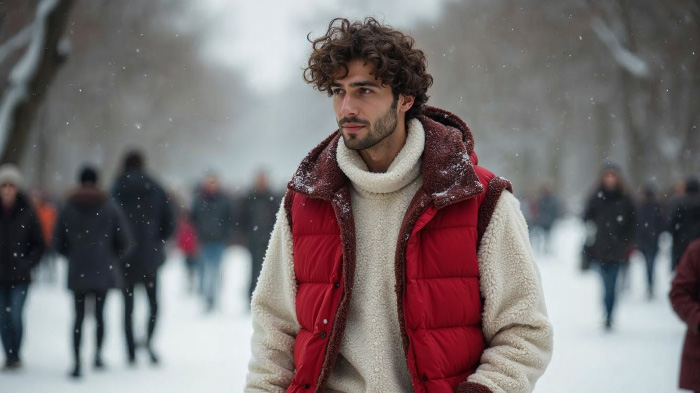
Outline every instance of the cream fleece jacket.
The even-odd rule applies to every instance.
[[[347,325],[337,360],[326,387],[328,392],[411,392],[412,387],[401,341],[395,289],[394,259],[399,227],[412,197],[422,184],[420,169],[425,136],[420,122],[413,121],[408,124],[408,135],[406,144],[386,173],[370,173],[357,152],[346,149],[343,143],[338,144],[337,158],[339,166],[352,182],[351,199],[355,220],[357,241],[355,277]],[[488,344],[476,373],[469,377],[469,381],[484,385],[495,393],[530,392],[550,360],[552,347],[552,329],[548,320],[538,271],[531,253],[527,229],[516,198],[508,192],[502,192],[478,252],[481,292],[484,297],[483,330]],[[252,353],[247,380],[246,392],[284,392],[294,375],[293,352],[294,337],[300,328],[295,311],[296,285],[293,267],[292,238],[283,206],[278,213],[277,220],[252,302],[253,322]]]

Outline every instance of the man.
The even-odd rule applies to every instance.
[[[20,353],[23,334],[23,312],[32,276],[32,270],[40,260],[45,249],[45,245],[40,224],[28,197],[21,191],[23,180],[18,168],[12,164],[5,164],[0,167],[0,326],[0,336],[5,352],[5,363],[2,370],[15,370],[22,367]]]
[[[693,240],[700,238],[700,181],[696,178],[690,177],[686,180],[685,187],[685,193],[675,201],[670,208],[670,216],[668,229],[671,234],[673,239],[672,256],[672,268],[674,271],[687,247]]]
[[[139,151],[135,150],[126,153],[122,175],[116,180],[112,190],[112,195],[118,206],[122,208],[127,219],[130,231],[135,240],[133,250],[123,261],[122,270],[124,274],[124,325],[129,365],[135,364],[135,343],[133,329],[134,290],[137,285],[143,285],[149,301],[149,314],[145,347],[152,363],[156,364],[159,360],[152,346],[152,341],[157,320],[158,302],[157,294],[158,270],[165,260],[165,242],[173,234],[175,227],[175,217],[167,195],[162,187],[146,172],[143,154]]]
[[[244,207],[241,214],[248,248],[251,254],[251,274],[249,288],[250,302],[259,275],[261,270],[266,249],[269,242],[271,232],[274,226],[277,208],[279,201],[268,187],[267,177],[264,171],[258,171],[253,188],[248,194],[244,202]]]
[[[207,311],[213,311],[218,302],[219,295],[221,290],[221,264],[226,245],[232,239],[233,223],[233,214],[230,200],[220,189],[220,184],[217,176],[210,172],[204,178],[199,194],[195,197],[191,211],[191,219],[200,244],[199,253],[200,291],[204,298]]]
[[[253,322],[252,353],[246,391],[331,392],[530,392],[551,358],[552,332],[547,316],[538,272],[531,255],[526,226],[516,200],[507,181],[476,165],[473,136],[464,122],[449,112],[425,106],[432,77],[426,73],[425,53],[413,47],[413,39],[368,17],[363,23],[335,18],[324,36],[314,41],[305,80],[331,95],[339,129],[322,142],[302,162],[291,182],[275,227],[252,303]]]

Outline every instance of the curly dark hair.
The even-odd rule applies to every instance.
[[[427,60],[423,51],[414,47],[415,39],[389,26],[382,25],[375,18],[367,17],[363,22],[357,21],[352,22],[344,18],[336,18],[331,21],[325,35],[314,40],[307,38],[312,44],[312,52],[308,62],[308,67],[304,69],[303,76],[306,82],[314,85],[317,90],[331,94],[330,86],[338,76],[339,70],[344,70],[346,76],[348,72],[348,63],[354,60],[363,60],[375,65],[375,76],[391,88],[395,99],[400,95],[415,97],[415,102],[406,114],[406,120],[422,115],[428,98],[426,92],[433,82],[432,76],[426,72]]]

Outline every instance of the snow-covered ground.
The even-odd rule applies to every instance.
[[[70,380],[67,376],[71,363],[72,298],[63,284],[53,285],[38,283],[31,287],[25,316],[26,328],[23,350],[24,369],[15,373],[0,373],[0,392],[14,393],[61,392],[169,392],[239,392],[243,389],[249,353],[250,319],[246,305],[247,298],[248,254],[243,248],[232,248],[227,252],[224,270],[224,291],[220,310],[208,315],[199,300],[187,292],[183,261],[175,254],[164,266],[161,283],[161,317],[157,332],[156,347],[162,359],[160,366],[151,366],[145,354],[139,354],[137,367],[127,367],[122,336],[120,293],[112,292],[107,302],[107,329],[104,355],[108,370],[98,372],[92,369],[94,322],[87,315],[83,337],[84,377],[79,381]],[[642,262],[634,259],[629,272],[630,289],[621,295],[613,331],[605,333],[603,327],[600,281],[595,272],[581,273],[577,267],[581,228],[577,220],[568,220],[560,223],[554,235],[552,255],[537,255],[545,290],[549,312],[555,328],[555,349],[552,363],[534,391],[538,393],[577,393],[581,392],[620,393],[652,393],[681,392],[676,387],[684,328],[670,307],[667,297],[670,279],[668,258],[665,253],[657,263],[658,295],[652,300],[647,300]],[[137,328],[145,327],[146,302],[143,295],[137,303]]]

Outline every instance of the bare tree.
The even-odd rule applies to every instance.
[[[8,84],[3,93],[3,97],[0,103],[0,162],[10,162],[17,163],[22,159],[30,133],[30,128],[47,90],[65,59],[67,53],[59,47],[59,41],[63,35],[73,0],[43,0],[37,5],[35,19],[13,39],[7,40],[5,49],[8,53],[21,48],[26,41],[26,48],[23,55],[10,71],[8,77]]]

